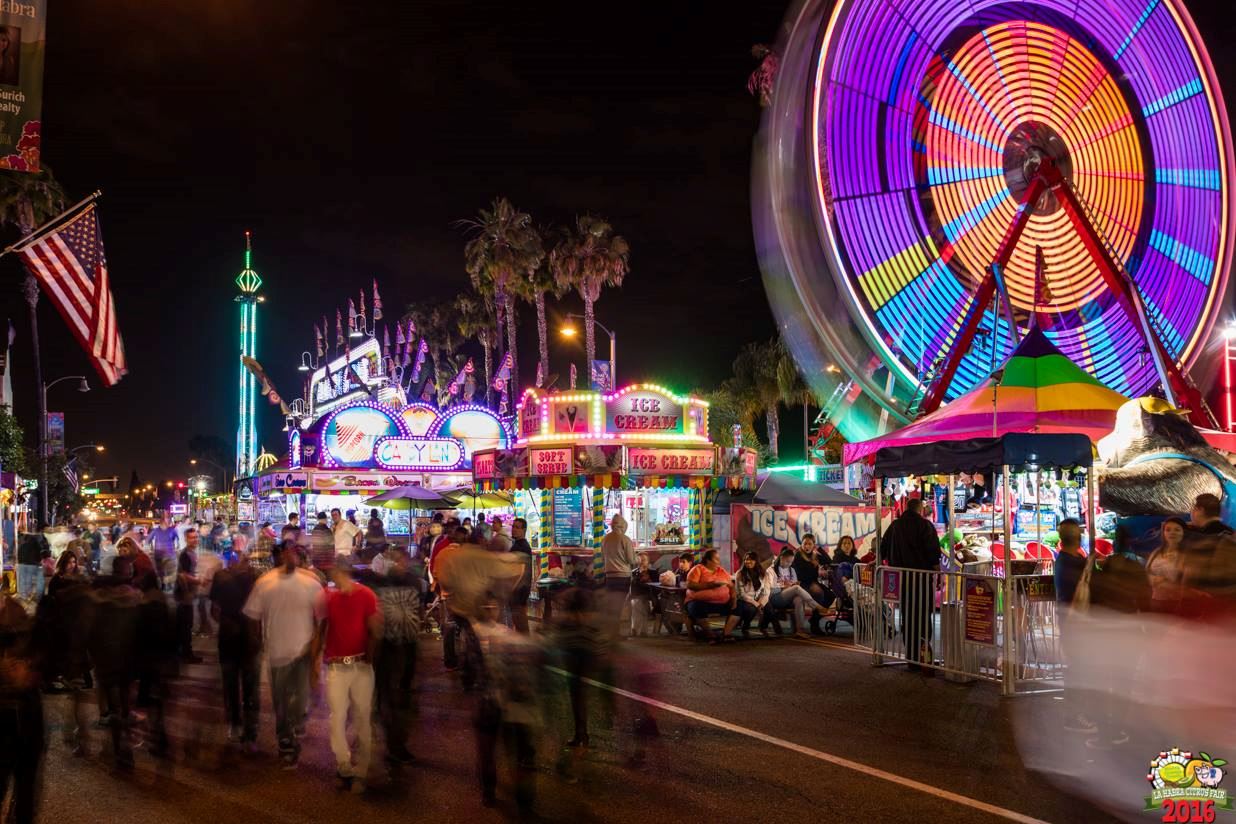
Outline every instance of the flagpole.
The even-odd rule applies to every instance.
[[[0,258],[27,245],[43,234],[62,223],[82,209],[102,196],[102,190],[96,191],[56,217],[51,219],[22,238],[0,251]]]

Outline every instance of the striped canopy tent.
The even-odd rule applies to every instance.
[[[1070,360],[1036,327],[1032,327],[997,375],[997,380],[987,382],[923,418],[899,430],[874,439],[845,445],[844,457],[846,464],[866,459],[881,448],[932,442],[994,437],[1010,433],[1071,433],[1087,435],[1093,443],[1112,431],[1118,408],[1129,399],[1100,382]]]

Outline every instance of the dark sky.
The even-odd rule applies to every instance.
[[[582,211],[605,215],[632,245],[631,272],[623,289],[603,295],[597,317],[619,331],[619,380],[654,379],[683,390],[719,382],[742,343],[772,335],[773,325],[757,269],[750,227],[749,158],[760,111],[745,89],[752,43],[772,40],[788,4],[782,0],[716,6],[666,3],[469,3],[447,0],[355,4],[314,0],[217,0],[207,3],[51,0],[45,98],[44,157],[74,197],[102,187],[103,230],[131,371],[117,388],[78,394],[68,382],[53,389],[50,409],[66,411],[69,446],[99,440],[110,447],[101,471],[157,479],[187,475],[187,440],[197,432],[235,440],[237,313],[233,280],[241,265],[244,228],[255,233],[255,263],[265,283],[258,354],[286,397],[298,394],[298,354],[311,345],[312,322],[377,277],[390,315],[412,300],[446,299],[465,287],[462,230],[454,223],[503,194],[540,222],[565,223]],[[1236,19],[1218,2],[1189,3],[1226,89],[1236,88]],[[40,311],[45,378],[87,372],[90,366],[46,301]],[[35,406],[23,306],[9,298],[23,341],[15,351],[18,413],[33,428]],[[260,406],[259,441],[281,453],[281,421],[270,407]],[[527,379],[534,369],[535,323],[529,306],[522,313],[521,351]],[[13,259],[0,263],[0,288],[10,297],[20,273]],[[580,350],[555,344],[552,369],[562,372]]]
[[[267,301],[260,310],[258,356],[288,398],[300,390],[299,354],[311,345],[312,322],[377,277],[389,315],[413,300],[448,298],[464,288],[463,231],[455,224],[501,193],[540,222],[565,223],[582,211],[605,215],[632,246],[631,272],[623,289],[604,294],[597,317],[619,333],[619,379],[653,378],[683,390],[720,381],[741,343],[773,333],[750,237],[749,154],[760,111],[745,89],[752,43],[772,38],[785,10],[782,2],[744,4],[726,12],[650,3],[464,3],[453,0],[351,4],[315,0],[189,3],[51,1],[45,96],[44,157],[73,196],[103,188],[102,227],[131,372],[116,388],[80,394],[67,382],[51,390],[50,409],[65,411],[68,445],[100,441],[109,447],[101,472],[154,478],[186,476],[187,440],[197,432],[235,440],[237,316],[233,280],[242,263],[243,229],[251,228]],[[40,312],[45,379],[90,370],[53,309],[44,302]],[[18,414],[33,428],[35,404],[26,350],[15,350]],[[521,359],[526,372],[535,370],[535,317],[529,306],[521,314]],[[259,440],[279,454],[282,419],[260,404]],[[581,353],[563,343],[550,349],[555,371]],[[2,268],[6,294],[20,274],[10,260]]]

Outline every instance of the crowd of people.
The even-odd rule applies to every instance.
[[[120,772],[134,770],[138,750],[158,759],[174,758],[168,711],[190,668],[204,666],[205,634],[213,637],[226,746],[251,755],[259,752],[263,679],[268,686],[276,753],[283,769],[298,769],[313,687],[319,683],[329,716],[329,743],[340,788],[364,794],[379,759],[394,771],[415,761],[411,733],[420,645],[431,632],[442,637],[444,663],[473,703],[478,782],[484,803],[497,804],[499,741],[516,742],[514,802],[525,811],[535,800],[536,732],[544,720],[545,662],[558,659],[569,676],[556,685],[573,707],[573,748],[588,745],[587,705],[582,683],[606,668],[613,641],[599,616],[603,593],[588,583],[564,598],[553,625],[534,635],[529,632],[528,609],[533,562],[522,518],[458,519],[438,515],[406,546],[387,541],[377,516],[363,529],[337,511],[317,515],[307,530],[293,516],[278,529],[262,523],[252,536],[229,532],[226,543],[215,531],[166,518],[148,533],[123,525],[101,538],[97,553],[86,529],[66,545],[37,594],[0,595],[0,704],[17,707],[16,725],[0,728],[1,746],[13,744],[17,821],[33,821],[37,770],[44,751],[43,695],[61,693],[63,745],[76,756],[92,755],[91,729],[108,731],[101,754]]]

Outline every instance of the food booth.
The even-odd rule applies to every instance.
[[[289,431],[287,463],[263,472],[256,477],[257,520],[281,523],[292,510],[300,513],[303,524],[320,511],[356,509],[359,522],[367,519],[369,509],[378,508],[389,536],[408,536],[414,531],[415,510],[368,507],[363,501],[400,486],[422,486],[441,492],[471,487],[474,452],[508,447],[512,440],[507,424],[485,406],[461,404],[442,410],[424,403],[400,405],[396,399],[384,403],[367,396],[330,409],[306,427],[297,426]]]
[[[691,396],[681,397],[660,386],[639,383],[609,394],[593,391],[547,392],[537,389],[526,390],[516,408],[516,438],[512,447],[478,451],[473,457],[472,472],[477,492],[512,490],[517,515],[528,520],[530,541],[539,560],[542,574],[547,571],[551,554],[593,559],[595,573],[602,570],[600,547],[615,515],[621,513],[628,525],[627,532],[638,552],[650,554],[654,564],[659,558],[712,546],[711,503],[719,489],[751,489],[755,483],[755,450],[719,448],[708,439],[708,402]]]

